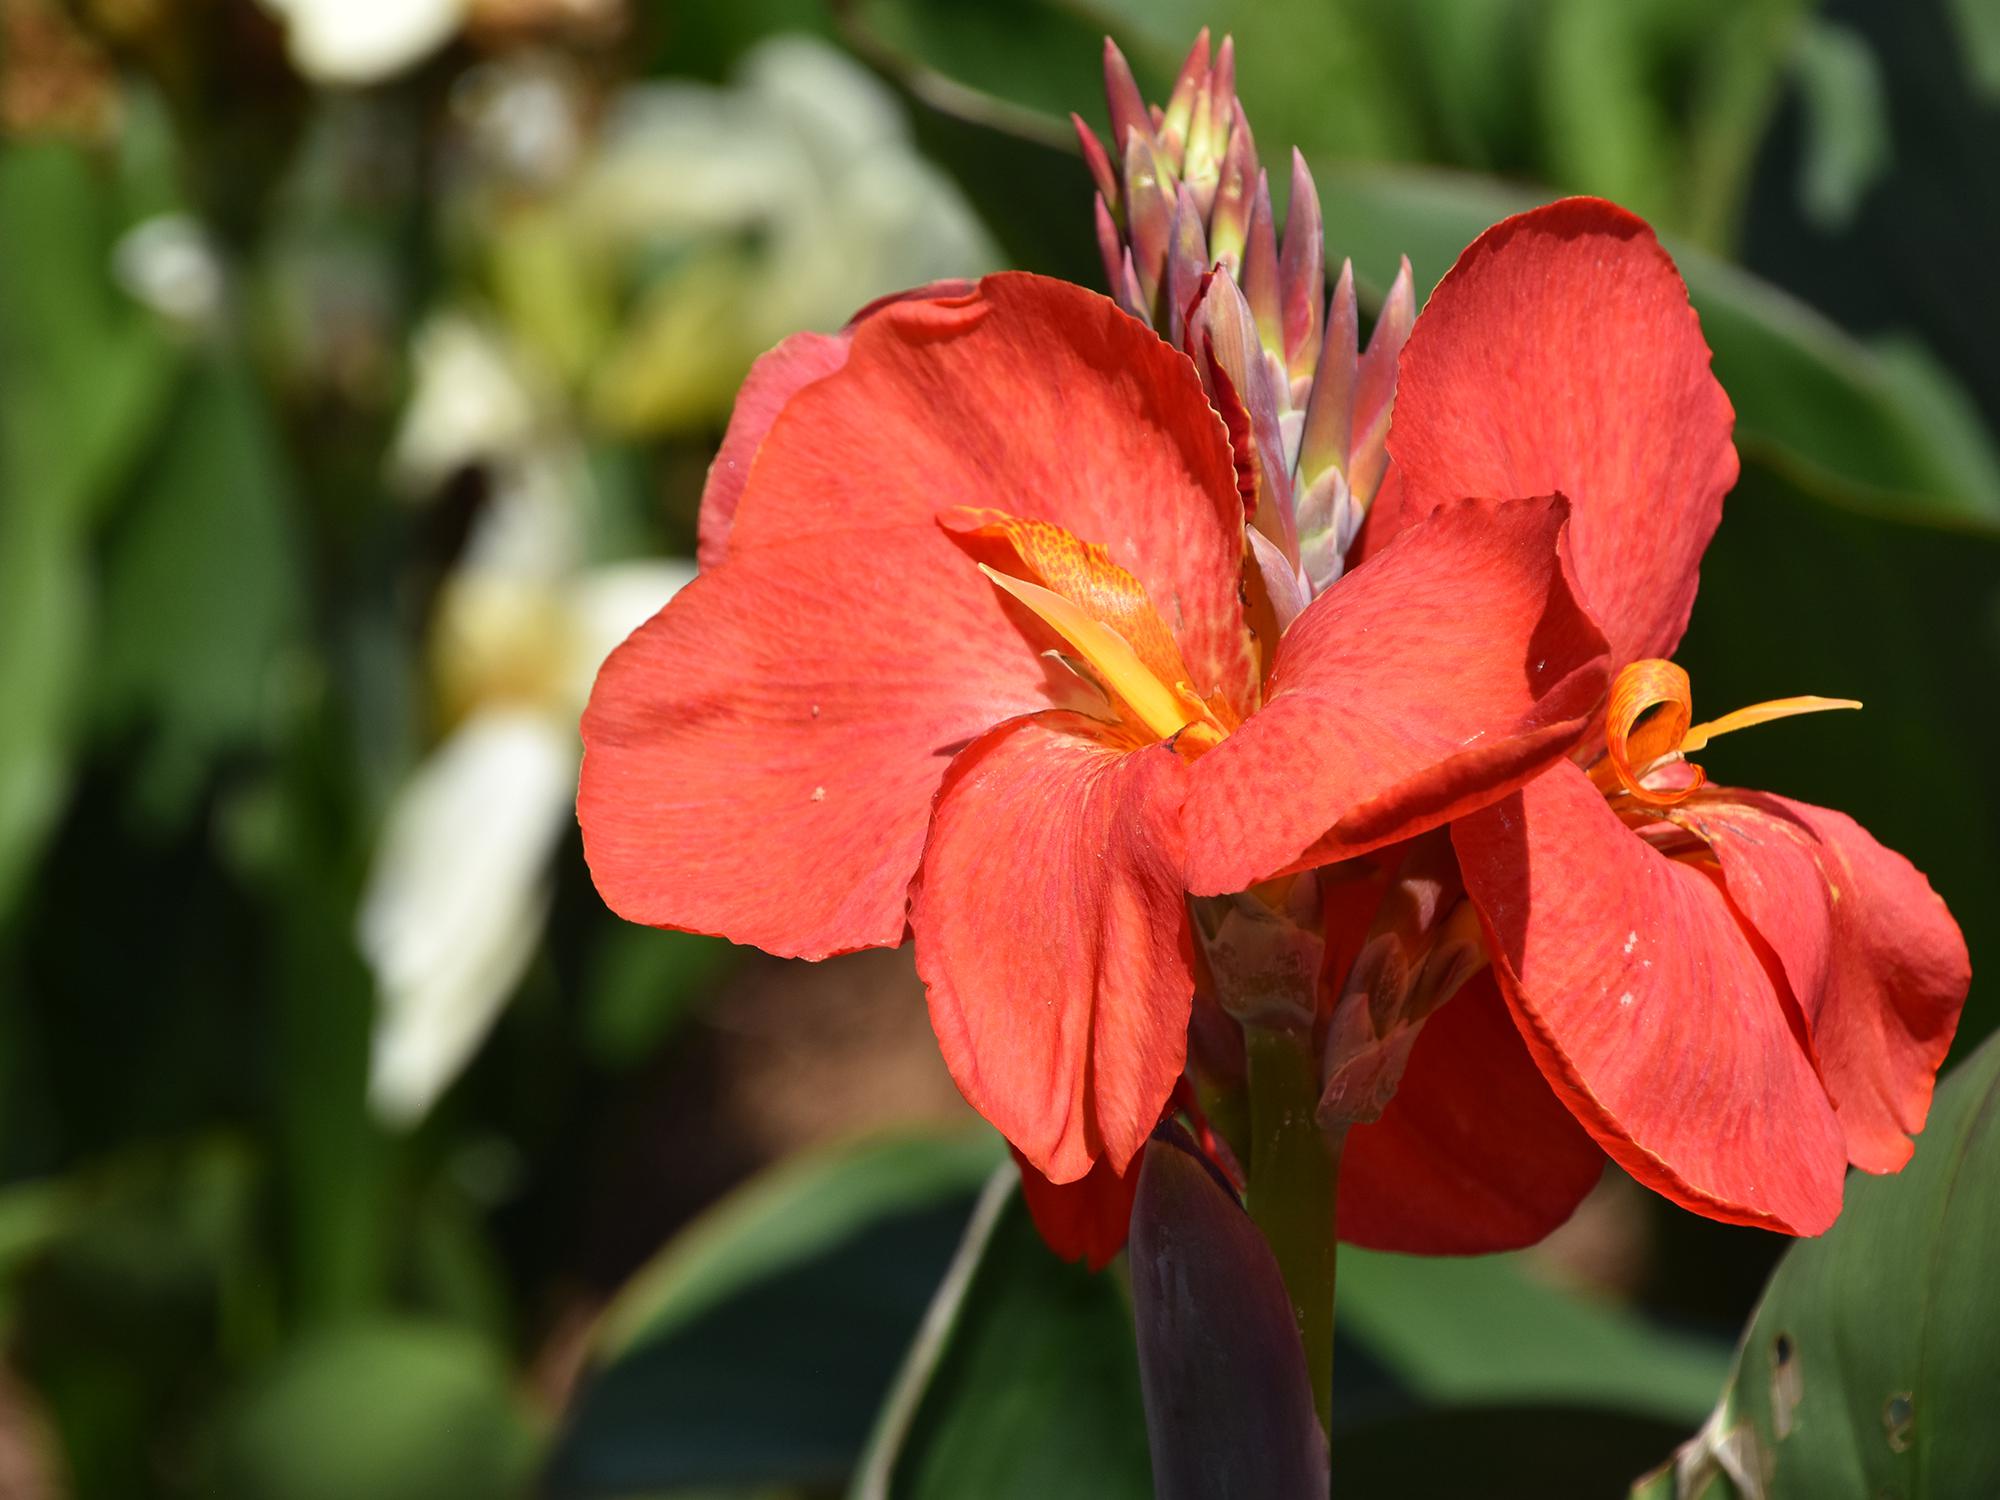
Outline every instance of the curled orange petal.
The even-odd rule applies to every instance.
[[[1702,785],[1704,778],[1698,767],[1689,767],[1692,774],[1683,785],[1668,789],[1647,787],[1643,778],[1663,760],[1679,754],[1691,722],[1691,683],[1685,670],[1668,660],[1649,658],[1628,664],[1614,678],[1607,712],[1606,735],[1609,764],[1619,789],[1651,806],[1669,806],[1684,800]]]
[[[1691,683],[1685,671],[1670,661],[1647,658],[1624,667],[1613,681],[1606,720],[1607,759],[1592,771],[1592,780],[1609,796],[1619,789],[1649,807],[1668,807],[1685,801],[1706,782],[1704,771],[1683,757],[1706,746],[1716,737],[1767,722],[1802,714],[1863,707],[1859,701],[1804,695],[1757,703],[1698,725],[1691,724]],[[1683,769],[1665,785],[1657,774],[1675,764]]]

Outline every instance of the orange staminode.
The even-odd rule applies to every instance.
[[[1214,746],[1236,723],[1225,704],[1204,699],[1194,688],[1177,643],[1136,577],[1110,559],[1105,549],[1052,524],[989,510],[960,508],[946,522],[955,533],[1005,542],[1024,576],[982,563],[979,568],[996,586],[1030,610],[1058,636],[1103,687],[1108,697],[1156,739],[1173,739],[1191,755]]]
[[[1683,758],[1721,735],[1793,715],[1863,707],[1859,701],[1805,695],[1757,703],[1701,724],[1692,724],[1691,682],[1683,668],[1663,659],[1646,659],[1629,664],[1618,673],[1611,690],[1606,723],[1607,758],[1592,770],[1592,780],[1609,796],[1619,791],[1650,807],[1668,807],[1683,802],[1705,783],[1705,772]],[[1689,774],[1678,785],[1647,785],[1648,777],[1675,764],[1684,764]]]

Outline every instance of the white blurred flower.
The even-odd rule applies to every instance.
[[[391,459],[392,470],[408,485],[434,485],[466,463],[486,465],[493,491],[459,566],[440,589],[430,632],[431,675],[451,732],[392,797],[358,914],[357,939],[379,988],[370,1078],[370,1103],[391,1124],[415,1124],[465,1066],[525,972],[542,934],[552,883],[551,860],[570,828],[580,753],[576,721],[602,659],[694,575],[687,561],[637,561],[582,567],[592,495],[583,459],[537,408],[536,396],[494,337],[474,321],[453,315],[437,320],[418,335],[417,380]]]
[[[781,35],[748,53],[733,85],[723,87],[680,81],[633,86],[620,96],[606,121],[599,151],[582,169],[562,208],[562,221],[588,261],[669,267],[644,284],[619,337],[594,373],[591,413],[615,431],[650,431],[686,427],[721,417],[753,357],[800,329],[832,330],[877,296],[937,279],[976,276],[1000,264],[993,241],[955,186],[917,152],[900,105],[882,84],[845,54],[814,38]]]
[[[407,493],[423,498],[461,467],[477,462],[517,463],[525,459],[536,441],[540,402],[495,331],[465,313],[449,312],[428,319],[412,340],[412,393],[390,455],[391,475]]]
[[[143,220],[120,237],[112,251],[113,274],[127,293],[171,323],[193,330],[211,328],[221,316],[226,289],[226,275],[222,256],[212,236],[198,219],[184,213],[167,213]]]
[[[457,33],[468,14],[467,0],[262,0],[285,25],[289,55],[300,73],[314,82],[337,87],[363,86],[385,80],[421,61]]]

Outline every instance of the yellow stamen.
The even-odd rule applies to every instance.
[[[1095,619],[1070,600],[1047,588],[1003,574],[984,564],[978,564],[982,573],[1048,624],[1094,670],[1107,689],[1117,694],[1150,731],[1164,740],[1180,734],[1200,713],[1149,669],[1123,635]]]
[[[1733,711],[1716,720],[1694,726],[1687,731],[1678,748],[1684,753],[1702,750],[1715,737],[1760,724],[1798,715],[1841,709],[1860,710],[1863,706],[1860,701],[1804,695],[1764,702]]]
[[[1705,783],[1705,772],[1684,757],[1707,746],[1715,737],[1759,724],[1801,714],[1863,707],[1858,701],[1808,696],[1772,700],[1739,709],[1713,721],[1691,726],[1691,688],[1686,672],[1669,661],[1650,659],[1627,664],[1613,682],[1606,723],[1607,757],[1591,770],[1592,780],[1608,795],[1624,794],[1649,807],[1669,807],[1685,801]],[[1682,784],[1671,788],[1646,785],[1649,777],[1675,763],[1685,763],[1690,774]]]

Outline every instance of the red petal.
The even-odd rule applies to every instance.
[[[1191,944],[1181,883],[1178,819],[1187,768],[1164,744],[1125,751],[1089,738],[1106,726],[1075,714],[1052,712],[1004,724],[959,756],[940,791],[911,912],[918,968],[927,985],[932,1019],[948,1067],[966,1098],[1040,1171],[1059,1184],[1082,1178],[1101,1159],[1121,1172],[1142,1147],[1183,1068],[1193,989]]]
[[[1001,597],[938,527],[921,525],[731,552],[727,562],[700,577],[614,652],[600,671],[581,725],[585,750],[578,805],[592,875],[609,906],[632,921],[715,933],[783,955],[811,957],[902,940],[907,886],[919,863],[931,800],[955,751],[1001,719],[1047,706],[1043,668],[1003,609]]]
[[[1573,596],[1557,548],[1567,508],[1557,499],[1497,503],[1466,501],[1444,508],[1315,600],[1283,635],[1264,707],[1195,765],[1187,815],[1190,889],[1201,895],[1238,890],[1281,872],[1325,863],[1408,837],[1498,797],[1567,752],[1582,732],[1605,686],[1602,638]]]
[[[709,470],[701,502],[698,532],[698,563],[704,571],[721,563],[737,505],[756,454],[781,410],[800,389],[840,368],[846,358],[851,329],[874,314],[899,302],[961,298],[972,290],[971,282],[947,279],[891,294],[862,307],[837,336],[806,332],[787,338],[755,362],[736,398],[724,439]]]
[[[1339,1220],[1341,1239],[1370,1248],[1427,1254],[1473,1254],[1515,1248],[1537,1242],[1566,1220],[1600,1176],[1605,1156],[1551,1090],[1531,1059],[1489,974],[1481,974],[1430,1018],[1419,1035],[1400,1086],[1380,1120],[1351,1130],[1341,1170]]]
[[[1607,1152],[1641,1182],[1709,1217],[1807,1234],[1822,1232],[1840,1211],[1846,1155],[1834,1112],[1788,1015],[1787,998],[1709,872],[1662,855],[1621,821],[1582,771],[1566,761],[1510,798],[1453,826],[1469,894],[1478,905],[1497,976],[1531,1052],[1558,1093]]]
[[[1204,697],[1221,688],[1239,705],[1252,700],[1256,665],[1237,599],[1243,520],[1227,433],[1209,406],[1192,364],[1103,296],[1045,278],[1012,274],[990,277],[961,299],[904,301],[883,308],[855,328],[846,366],[796,394],[769,433],[738,508],[730,547],[735,550],[845,530],[926,520],[954,506],[991,508],[1046,521],[1108,548],[1114,560],[1137,577],[1174,631]]]
[[[739,500],[756,454],[782,409],[799,390],[839,369],[846,360],[849,337],[806,332],[789,337],[756,360],[738,393],[723,440],[708,472],[699,512],[697,558],[703,572],[714,568],[722,561]]]
[[[1737,477],[1732,408],[1710,370],[1710,356],[1677,269],[1643,221],[1601,200],[1579,197],[1504,220],[1471,245],[1433,293],[1401,355],[1389,449],[1402,476],[1405,513],[1422,517],[1436,504],[1466,496],[1567,495],[1575,509],[1572,539],[1582,593],[1610,637],[1614,664],[1673,653],[1695,596],[1698,561],[1720,517],[1722,498]]]
[[[1051,1250],[1064,1260],[1083,1260],[1093,1272],[1102,1270],[1125,1245],[1138,1182],[1137,1170],[1120,1175],[1101,1159],[1087,1175],[1071,1183],[1054,1184],[1015,1151],[1014,1158],[1020,1173],[1023,1196],[1034,1223]]]
[[[1777,955],[1803,1013],[1825,1085],[1845,1134],[1849,1160],[1871,1172],[1895,1171],[1907,1161],[1926,1117],[1937,1071],[1949,1048],[1971,977],[1964,940],[1942,901],[1910,862],[1880,845],[1844,814],[1757,793],[1717,790],[1685,805],[1675,820],[1697,831],[1717,851],[1731,898]]]

